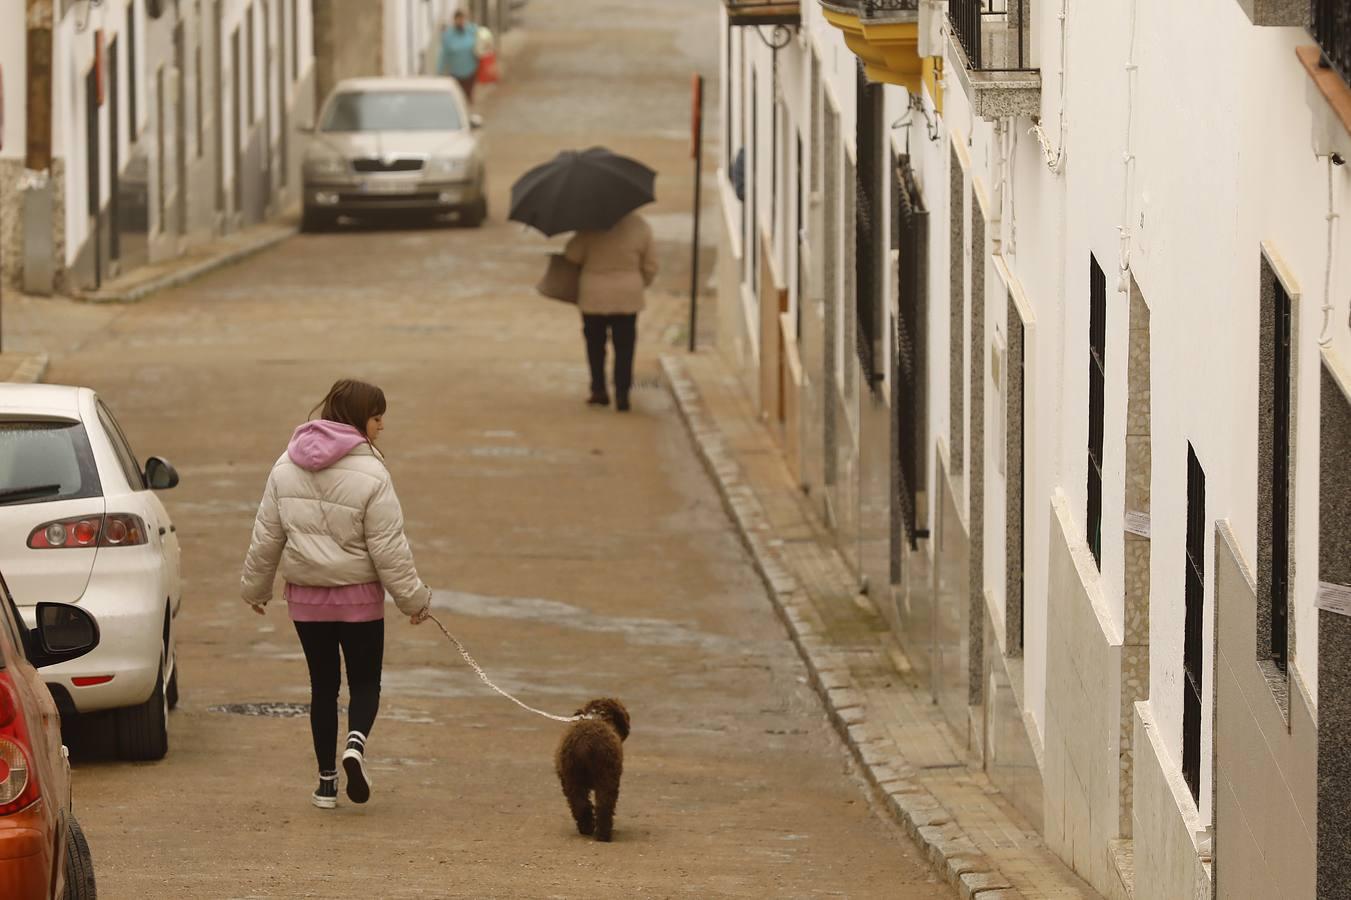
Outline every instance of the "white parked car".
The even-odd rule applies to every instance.
[[[94,616],[102,638],[96,650],[78,659],[41,670],[63,716],[110,710],[119,755],[131,759],[160,759],[168,750],[168,710],[178,702],[173,625],[181,602],[180,549],[175,527],[155,491],[175,487],[179,476],[166,461],[152,456],[142,468],[112,413],[91,389],[78,387],[0,384],[0,568],[29,627],[33,627],[38,602],[74,603]]]

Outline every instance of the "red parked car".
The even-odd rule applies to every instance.
[[[72,809],[70,769],[61,737],[58,709],[37,668],[77,658],[93,649],[100,639],[97,624],[88,612],[72,605],[41,603],[36,608],[36,628],[27,630],[4,582],[0,578],[0,897],[10,900],[93,900],[96,890],[89,849]]]

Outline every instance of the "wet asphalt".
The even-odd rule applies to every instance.
[[[708,0],[535,0],[525,9],[526,47],[500,88],[483,98],[493,191],[491,221],[482,229],[385,226],[298,237],[246,263],[101,317],[53,357],[49,380],[94,386],[118,413],[139,455],[163,454],[179,467],[183,485],[164,497],[183,539],[186,594],[178,634],[183,702],[171,718],[171,753],[159,764],[83,761],[75,767],[76,808],[92,845],[101,895],[108,898],[267,897],[950,897],[906,837],[871,805],[748,561],[657,376],[656,357],[681,339],[690,182],[688,136],[690,71],[716,76],[716,4]],[[414,628],[389,608],[382,712],[368,747],[375,795],[370,803],[321,813],[308,803],[315,777],[306,718],[294,714],[309,697],[301,650],[280,601],[260,620],[238,600],[239,568],[268,468],[332,380],[349,375],[380,383],[391,401],[383,447],[405,509],[408,533],[438,611],[499,685],[533,705],[566,715],[593,696],[621,696],[633,716],[614,844],[596,844],[574,832],[550,762],[562,725],[528,714],[486,690],[432,625]],[[502,220],[510,180],[563,147],[602,143],[646,159],[663,173],[652,209],[667,267],[643,324],[634,412],[624,415],[584,407],[586,377],[576,312],[532,295],[548,242]]]

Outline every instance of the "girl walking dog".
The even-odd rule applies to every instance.
[[[380,388],[356,380],[337,381],[317,409],[321,419],[298,426],[287,449],[271,470],[257,516],[242,576],[242,596],[260,616],[271,599],[278,571],[285,581],[284,596],[304,652],[311,680],[311,728],[320,781],[312,802],[323,810],[336,807],[338,783],[336,760],[340,655],[346,664],[350,698],[349,731],[342,758],[348,798],[356,804],[368,801],[371,789],[363,753],[378,711],[384,644],[384,594],[388,590],[400,611],[416,626],[429,616],[432,590],[419,578],[404,530],[403,516],[389,473],[377,448],[387,402]]]

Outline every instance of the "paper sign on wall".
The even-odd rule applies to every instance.
[[[1318,609],[1345,616],[1351,616],[1351,586],[1325,582],[1320,582],[1317,594],[1316,605]]]
[[[1148,539],[1151,537],[1151,523],[1149,514],[1136,511],[1128,511],[1125,516],[1124,526],[1127,533]]]

